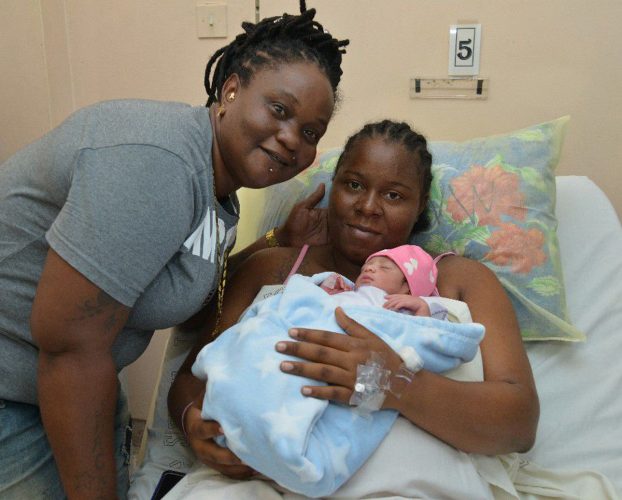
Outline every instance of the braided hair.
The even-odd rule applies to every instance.
[[[239,34],[230,44],[221,48],[215,52],[207,63],[204,80],[204,84],[208,95],[207,106],[220,101],[222,87],[227,78],[234,73],[238,75],[242,84],[246,85],[258,69],[265,67],[274,68],[282,63],[313,62],[325,73],[329,80],[336,98],[336,91],[342,74],[341,61],[349,40],[336,40],[314,18],[316,13],[315,9],[306,10],[306,0],[300,0],[300,15],[290,15],[285,13],[281,16],[266,18],[255,24],[248,22],[241,23],[244,33]]]
[[[432,180],[432,156],[427,147],[427,142],[424,136],[416,132],[406,122],[397,122],[385,119],[379,122],[369,123],[356,133],[349,137],[335,168],[335,175],[340,167],[347,159],[356,143],[361,140],[379,137],[389,142],[400,144],[408,151],[417,157],[413,164],[419,175],[422,195],[429,196]],[[426,210],[424,210],[413,228],[413,234],[426,230],[430,224],[430,220]]]

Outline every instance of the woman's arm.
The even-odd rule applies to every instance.
[[[275,235],[280,247],[301,247],[305,244],[314,246],[327,244],[327,234],[326,209],[314,208],[323,198],[325,191],[325,184],[320,184],[314,192],[293,207],[285,223],[281,227],[275,228]],[[229,262],[231,269],[235,270],[249,257],[254,253],[269,246],[266,238],[262,236],[255,242],[230,257]]]
[[[212,439],[222,433],[217,422],[201,420],[201,410],[205,388],[205,383],[192,375],[191,368],[198,353],[204,346],[213,340],[212,333],[216,317],[214,300],[210,306],[210,314],[197,342],[188,355],[177,374],[169,392],[168,401],[169,412],[173,417],[178,427],[185,430],[188,442],[199,459],[219,471],[231,477],[240,478],[246,477],[253,473],[252,469],[240,464],[239,459],[230,451],[215,444]],[[227,284],[223,304],[222,316],[219,330],[223,331],[237,322],[238,318],[253,300],[263,285],[282,283],[287,275],[299,249],[287,248],[273,248],[263,250],[254,254],[244,262]],[[189,403],[193,404],[183,413]]]
[[[496,454],[527,450],[533,445],[539,413],[538,399],[529,363],[523,347],[517,322],[511,304],[497,278],[484,265],[459,257],[446,257],[439,265],[439,290],[441,295],[467,302],[474,320],[485,325],[487,334],[481,344],[484,373],[484,382],[459,382],[422,370],[416,374],[399,399],[388,393],[383,407],[396,409],[415,424],[453,446],[464,451],[486,454]],[[299,329],[295,337],[302,343],[280,343],[279,350],[311,362],[285,363],[281,368],[291,373],[325,381],[329,386],[306,386],[307,395],[348,403],[356,376],[356,366],[366,361],[374,351],[384,353],[387,367],[395,373],[401,363],[400,358],[381,340],[368,330],[349,318],[339,308],[336,314],[339,323],[349,335],[341,336],[327,332]]]
[[[38,375],[38,396],[42,419],[66,494],[70,498],[116,498],[116,469],[114,455],[114,419],[118,390],[115,366],[110,351],[116,337],[128,318],[129,308],[115,301],[68,264],[51,249],[48,254],[34,300],[31,318],[32,334],[39,348]]]
[[[484,383],[457,382],[424,371],[399,405],[403,408],[405,416],[435,435],[464,451],[488,454],[496,454],[518,451],[526,451],[533,446],[539,415],[539,403],[531,369],[523,344],[518,323],[512,305],[501,284],[493,272],[481,263],[461,257],[446,257],[439,262],[439,295],[463,301],[468,305],[473,320],[486,326],[486,334],[480,346],[483,364]]]

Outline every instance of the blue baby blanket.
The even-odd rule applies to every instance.
[[[279,340],[292,340],[287,333],[291,327],[315,328],[343,333],[334,317],[335,302],[318,284],[330,273],[322,273],[309,277],[292,275],[282,293],[254,303],[238,322],[201,350],[192,368],[193,375],[208,381],[202,412],[203,419],[218,421],[224,431],[226,445],[246,464],[290,490],[311,497],[329,496],[358,470],[388,433],[397,416],[394,410],[382,410],[363,416],[351,407],[303,396],[300,391],[302,385],[319,385],[317,381],[282,373],[279,368],[281,362],[292,357],[276,352],[275,345]],[[396,351],[408,346],[414,348],[423,360],[425,369],[437,372],[444,372],[473,359],[484,334],[484,327],[476,323],[453,323],[425,317],[410,316],[377,307],[344,306],[346,314],[379,336]]]

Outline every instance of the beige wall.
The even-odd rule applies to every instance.
[[[181,101],[199,105],[204,103],[203,75],[206,62],[214,51],[226,43],[225,39],[197,39],[195,28],[195,0],[0,0],[0,162],[56,125],[75,109],[97,101],[118,98],[140,98]],[[163,332],[158,332],[144,355],[126,370],[131,411],[138,418],[145,418],[166,337]],[[255,0],[227,0],[229,34],[237,34],[241,20],[254,20]]]
[[[388,116],[407,120],[431,139],[457,140],[513,130],[568,114],[571,120],[558,173],[588,175],[604,189],[622,216],[622,176],[618,166],[622,164],[622,92],[622,45],[619,40],[619,25],[622,18],[622,3],[618,0],[468,0],[309,0],[308,4],[317,8],[319,20],[336,35],[349,38],[351,43],[344,61],[343,104],[322,143],[330,146],[339,145],[345,136],[366,121]],[[462,22],[477,22],[482,24],[480,75],[490,79],[489,99],[483,101],[413,100],[409,98],[409,79],[415,77],[447,77],[449,25]],[[285,0],[261,0],[262,14],[276,15],[295,2]]]
[[[622,154],[620,117],[622,113],[622,46],[618,39],[618,25],[622,17],[622,3],[618,0],[469,0],[307,0],[319,12],[317,19],[338,37],[352,40],[344,61],[343,102],[321,146],[337,146],[365,121],[387,116],[407,120],[431,139],[461,139],[509,131],[569,114],[572,118],[558,174],[588,175],[602,187],[622,215]],[[0,161],[50,129],[75,109],[98,100],[133,97],[203,103],[206,97],[202,85],[204,66],[211,53],[227,41],[220,39],[197,39],[195,32],[195,7],[197,0],[0,0]],[[410,100],[408,90],[410,77],[447,77],[448,27],[461,21],[482,23],[480,75],[490,79],[490,94],[486,101]],[[144,418],[165,335],[159,334],[147,353],[129,371],[132,411]],[[237,34],[241,20],[254,20],[255,0],[217,0],[228,5],[228,34]],[[273,15],[297,11],[297,0],[261,0],[261,15]],[[259,214],[248,211],[244,215],[246,224]],[[244,227],[240,227],[243,241],[248,241]]]

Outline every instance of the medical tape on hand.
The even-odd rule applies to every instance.
[[[357,376],[354,386],[354,390],[349,401],[349,404],[356,407],[354,410],[363,415],[368,414],[381,408],[385,398],[385,392],[389,388],[390,370],[384,368],[385,365],[383,357],[378,353],[372,352],[370,357],[365,364],[359,364],[357,367]]]
[[[398,399],[400,399],[404,391],[413,380],[416,373],[422,369],[424,365],[424,363],[421,357],[414,348],[410,346],[406,346],[399,350],[398,353],[403,361],[396,373],[394,373],[390,381],[389,392]]]
[[[415,373],[423,368],[424,363],[421,357],[418,353],[413,347],[409,346],[405,346],[398,351],[399,356],[401,357],[406,368],[411,371]]]

